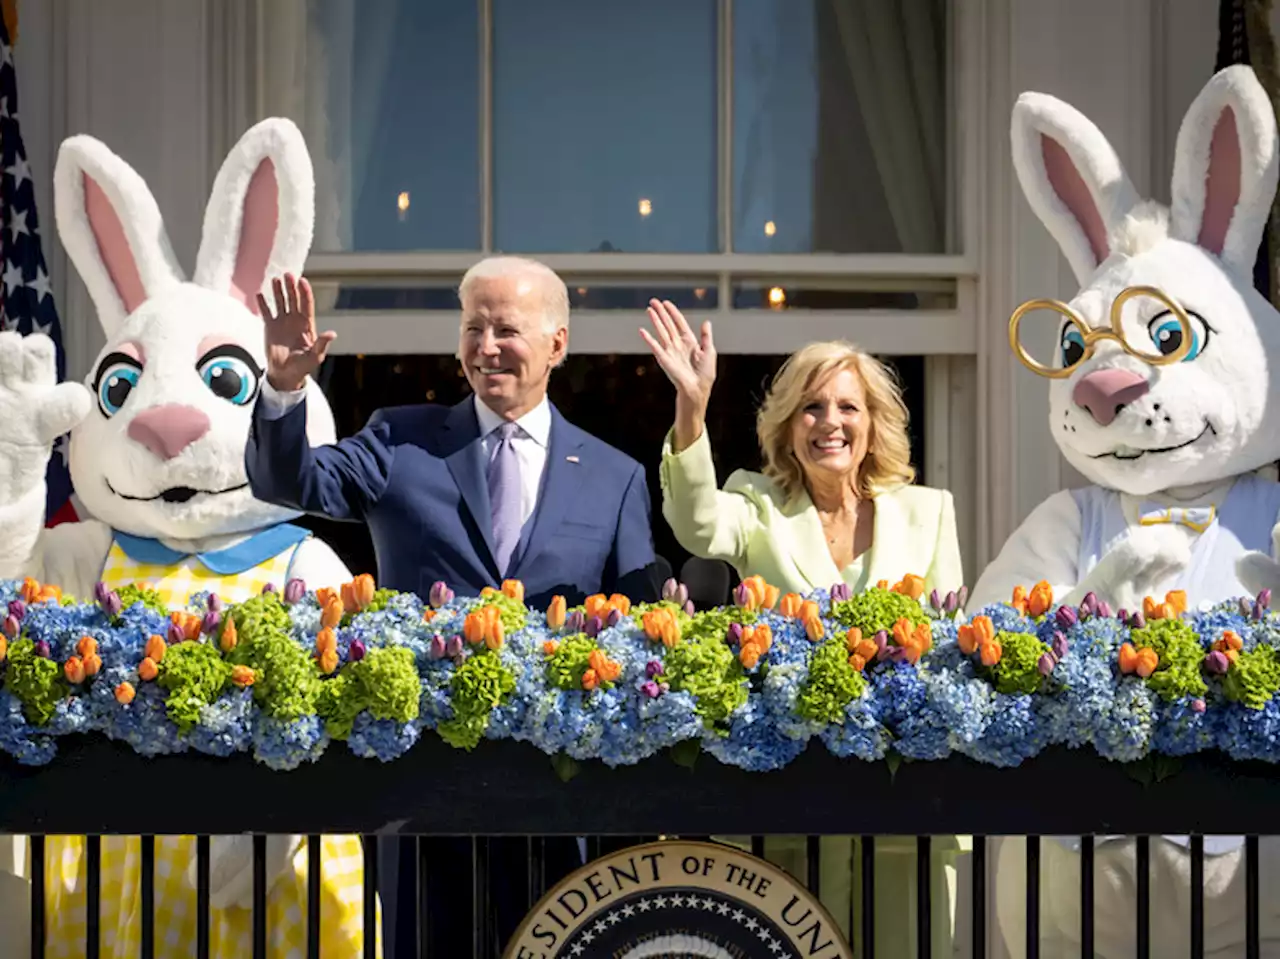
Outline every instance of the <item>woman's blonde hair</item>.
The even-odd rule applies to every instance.
[[[791,447],[791,425],[795,414],[803,408],[815,386],[841,370],[851,370],[859,377],[864,389],[871,422],[869,449],[859,469],[858,491],[865,498],[912,483],[916,473],[910,461],[910,442],[907,430],[908,413],[894,374],[881,362],[846,341],[813,342],[790,356],[778,371],[757,414],[757,433],[764,461],[763,471],[791,500],[805,489],[804,472]]]

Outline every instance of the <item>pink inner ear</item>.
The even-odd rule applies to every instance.
[[[1109,255],[1106,228],[1089,189],[1066,150],[1055,139],[1041,134],[1042,154],[1046,172],[1051,187],[1077,221],[1084,233],[1093,253],[1096,264],[1101,264]]]
[[[256,299],[265,279],[279,219],[278,186],[273,161],[268,157],[259,164],[252,177],[245,196],[237,257],[231,281],[230,295],[239,299],[256,315],[258,311]]]
[[[85,173],[83,179],[85,211],[98,247],[100,257],[116,290],[124,305],[126,314],[132,314],[148,297],[121,221],[105,193],[92,177]]]
[[[1206,178],[1206,191],[1204,211],[1198,242],[1201,247],[1217,255],[1221,254],[1225,245],[1226,235],[1240,197],[1242,173],[1241,150],[1234,111],[1227,106],[1215,126],[1210,146],[1209,163]]]

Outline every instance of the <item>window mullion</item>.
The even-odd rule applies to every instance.
[[[479,8],[480,116],[480,185],[481,249],[487,254],[493,250],[494,219],[493,182],[493,0],[477,0]]]
[[[725,254],[733,251],[733,156],[732,147],[733,125],[733,51],[732,0],[720,0],[718,10],[718,80],[717,165],[719,248]]]

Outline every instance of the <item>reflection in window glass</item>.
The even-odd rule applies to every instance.
[[[749,0],[733,6],[733,239],[735,251],[786,253],[825,252],[938,253],[947,249],[947,25],[945,0]]]
[[[513,0],[493,0],[493,102],[495,247],[530,252],[708,252],[716,250],[716,3],[712,0],[558,0],[553,4]]]
[[[320,104],[307,103],[305,125],[317,168],[318,218],[316,242],[317,250],[463,250],[480,248],[479,73],[479,26],[476,0],[380,0],[356,4],[355,0],[308,0],[308,15],[316,42],[307,44],[308,71],[317,68],[313,58],[323,58],[325,83]]]

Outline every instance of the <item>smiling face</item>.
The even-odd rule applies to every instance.
[[[791,448],[809,484],[815,479],[821,482],[839,478],[855,482],[870,445],[872,437],[871,417],[868,411],[864,386],[855,371],[846,368],[832,373],[812,386],[791,419]]]
[[[513,275],[478,279],[469,288],[463,303],[459,351],[465,377],[475,392],[495,413],[514,420],[534,407],[545,397],[551,370],[564,358],[569,333],[564,327],[548,332],[544,322],[546,297],[537,277]]]
[[[262,323],[255,315],[226,297],[187,283],[149,301],[132,314],[101,354],[85,383],[95,397],[95,408],[72,435],[70,468],[76,492],[93,516],[122,531],[141,536],[192,539],[258,528],[298,514],[255,499],[248,487],[244,459],[252,412],[264,368]],[[331,411],[309,382],[308,434],[313,443],[333,442],[334,431]]]
[[[1100,341],[1094,354],[1067,377],[1050,382],[1050,424],[1059,447],[1072,465],[1094,482],[1136,495],[1218,480],[1262,466],[1280,457],[1280,425],[1277,421],[1280,381],[1269,369],[1266,357],[1280,355],[1280,317],[1253,288],[1237,281],[1197,246],[1168,238],[1136,256],[1110,260],[1070,305],[1093,328],[1108,326],[1111,303],[1124,288],[1147,284],[1168,293],[1191,315],[1192,348],[1180,362],[1155,367],[1125,353],[1115,341]],[[1157,300],[1138,297],[1125,304],[1121,319],[1128,344],[1145,353],[1173,353],[1183,337],[1177,319]],[[1058,365],[1081,355],[1080,334],[1064,323],[1058,339]]]

